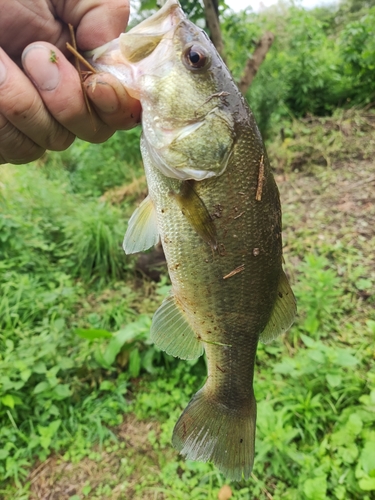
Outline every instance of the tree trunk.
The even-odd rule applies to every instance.
[[[219,22],[218,11],[218,4],[217,0],[203,0],[205,8],[205,13],[206,17],[207,25],[209,29],[212,41],[220,55],[224,60],[224,46]]]
[[[241,92],[245,95],[253,80],[260,66],[264,60],[268,51],[270,48],[274,40],[274,35],[270,32],[266,32],[261,38],[258,42],[252,56],[248,59],[245,67],[244,72],[238,85]]]

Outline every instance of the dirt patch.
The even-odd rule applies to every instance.
[[[375,255],[373,251],[375,240],[375,161],[352,161],[346,163],[338,162],[330,167],[316,167],[308,174],[294,173],[277,176],[281,197],[284,215],[284,240],[286,244],[285,252],[286,256],[292,247],[295,250],[301,248],[301,255],[318,250],[322,247],[338,247],[355,248],[366,255],[366,265],[375,270]]]
[[[150,431],[159,434],[159,425],[155,422],[145,422],[139,421],[133,416],[127,416],[123,424],[114,430],[120,443],[125,443],[125,447],[114,452],[100,452],[100,458],[93,460],[86,457],[78,463],[64,461],[61,456],[53,456],[35,467],[28,479],[31,483],[31,491],[30,500],[68,500],[76,494],[79,498],[109,498],[113,500],[128,500],[133,499],[152,500],[165,498],[160,494],[155,498],[155,492],[142,491],[141,497],[136,494],[136,486],[139,480],[140,472],[145,475],[149,471],[153,473],[158,472],[158,459],[148,438]]]

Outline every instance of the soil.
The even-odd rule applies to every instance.
[[[125,448],[111,453],[103,451],[99,460],[93,460],[86,457],[77,463],[66,461],[60,456],[52,456],[45,461],[37,465],[31,473],[28,479],[31,483],[31,491],[30,500],[67,500],[76,495],[80,495],[84,486],[89,484],[92,490],[102,483],[118,485],[111,489],[111,500],[130,499],[136,499],[134,488],[137,482],[139,471],[149,470],[157,468],[158,461],[148,438],[150,430],[158,432],[160,426],[155,422],[146,422],[138,421],[133,415],[128,415],[122,424],[115,431],[119,443],[125,443]],[[131,450],[131,455],[137,456],[137,468],[124,481],[123,472],[119,474],[120,469],[124,455],[129,455],[128,450]],[[142,495],[142,500],[155,500],[155,493],[144,491]],[[159,495],[157,500],[162,500],[163,496]]]

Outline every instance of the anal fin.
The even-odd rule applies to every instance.
[[[148,195],[130,217],[128,228],[125,235],[123,243],[123,248],[126,254],[131,254],[147,250],[158,243],[159,239],[159,233],[157,225],[157,217],[155,208],[153,202]]]
[[[185,313],[182,308],[178,303],[173,295],[165,299],[154,315],[151,327],[151,339],[157,347],[163,350],[168,354],[183,359],[194,359],[202,355],[204,350],[202,342],[199,341],[188,320]]]
[[[269,343],[290,328],[293,323],[296,313],[296,301],[294,295],[284,271],[282,271],[279,282],[276,301],[273,308],[271,316],[265,328],[258,339],[263,343]]]

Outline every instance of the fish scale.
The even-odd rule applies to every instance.
[[[255,360],[258,341],[269,342],[291,327],[296,309],[295,300],[282,266],[281,211],[278,190],[272,175],[266,152],[253,116],[226,67],[205,33],[188,20],[176,0],[168,0],[162,9],[110,44],[91,52],[91,63],[99,69],[111,72],[121,79],[128,92],[141,100],[143,133],[141,147],[149,194],[131,217],[124,241],[124,249],[128,254],[148,249],[160,240],[164,250],[172,285],[172,292],[154,314],[150,337],[160,349],[183,359],[193,359],[206,352],[208,372],[206,383],[193,397],[176,424],[172,439],[174,446],[189,459],[213,462],[230,480],[249,478],[253,466],[256,419],[256,405],[253,387]]]

